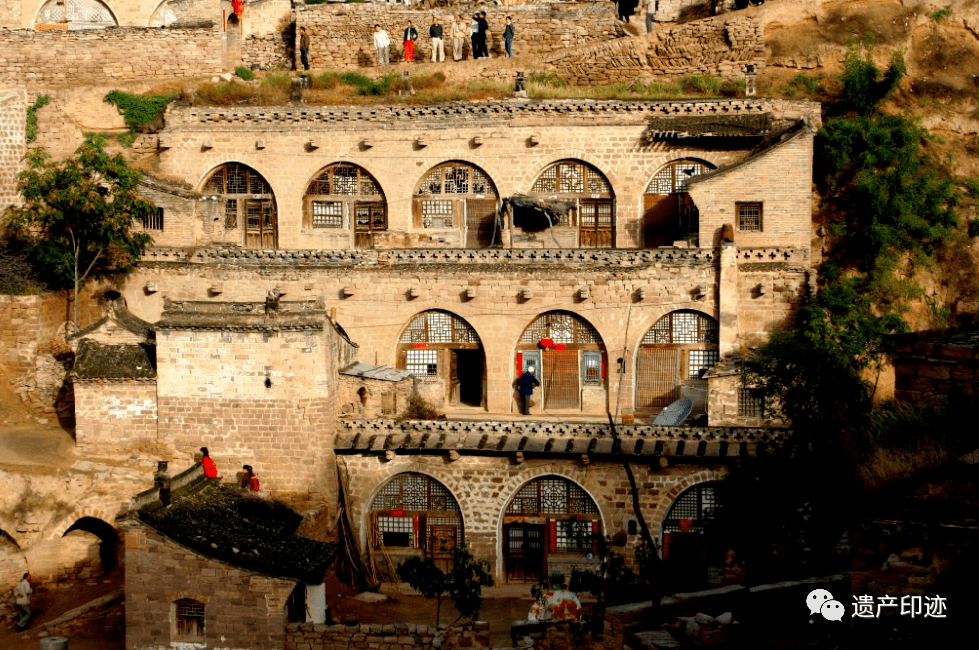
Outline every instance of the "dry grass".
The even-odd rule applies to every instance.
[[[879,493],[889,486],[910,478],[921,472],[947,463],[950,459],[949,450],[942,445],[933,441],[923,441],[916,449],[911,451],[878,449],[864,462],[858,466],[858,475],[867,492],[873,494]]]

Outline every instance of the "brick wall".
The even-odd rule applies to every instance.
[[[20,197],[17,191],[17,178],[26,148],[25,134],[26,124],[26,93],[22,90],[9,89],[0,91],[0,205],[5,206],[20,203]]]
[[[574,84],[600,84],[627,83],[639,78],[665,75],[672,76],[709,75],[742,80],[749,64],[762,68],[766,59],[762,30],[752,19],[744,17],[710,19],[669,27],[661,26],[653,32],[639,37],[608,40],[556,52],[545,60],[547,67]]]
[[[397,382],[386,381],[341,375],[339,379],[338,394],[338,415],[350,417],[394,417],[405,409],[413,391],[414,383],[411,378]],[[366,391],[362,398],[361,389]]]
[[[163,209],[163,229],[145,230],[152,238],[154,246],[197,245],[218,238],[216,231],[223,234],[223,228],[218,228],[222,223],[224,215],[224,207],[219,201],[203,200],[207,197],[188,188],[145,176],[138,188],[139,196],[144,199]]]
[[[0,363],[6,366],[8,370],[18,373],[26,372],[34,368],[38,347],[48,342],[53,338],[65,319],[65,305],[63,297],[52,293],[32,296],[16,296],[0,295]]]
[[[286,602],[297,581],[269,577],[245,571],[195,553],[168,539],[154,530],[137,523],[130,523],[125,534],[126,647],[135,650],[171,650],[174,601],[186,598],[204,603],[206,646],[261,650],[285,647]]]
[[[151,455],[157,451],[157,430],[158,424],[156,382],[151,380],[121,380],[117,381],[101,380],[94,381],[74,379],[74,392],[76,427],[76,446],[80,452],[97,457],[120,457],[139,452]]]
[[[218,28],[158,29],[128,28],[69,31],[54,30],[40,32],[29,29],[0,31],[0,48],[7,54],[0,64],[0,84],[15,84],[28,83],[36,87],[72,85],[80,83],[113,84],[125,81],[162,79],[174,77],[197,77],[224,72],[222,35]]]
[[[934,340],[925,336],[911,335],[902,338],[896,347],[894,358],[896,381],[895,398],[919,405],[945,403],[951,398],[975,398],[979,392],[979,336],[971,333],[952,340]]]
[[[427,31],[432,22],[432,16],[438,16],[443,26],[451,26],[451,21],[461,13],[465,15],[465,58],[471,58],[471,44],[468,37],[468,27],[473,11],[473,7],[427,10],[414,10],[395,5],[311,5],[296,14],[296,28],[305,26],[311,38],[310,62],[313,69],[375,65],[376,57],[372,36],[374,24],[379,24],[389,33],[392,43],[389,50],[392,62],[398,60],[402,51],[402,35],[409,19],[421,35],[416,44],[415,60],[430,60],[431,42]],[[502,33],[506,15],[512,16],[516,32],[514,47],[516,53],[529,52],[539,55],[622,36],[623,32],[615,17],[614,6],[604,2],[576,2],[572,3],[524,4],[503,9],[487,7],[487,19],[490,25],[489,49],[493,56],[503,56]],[[447,55],[451,59],[451,38],[446,34]],[[295,47],[296,66],[300,68],[298,41]]]
[[[348,650],[352,648],[383,648],[387,650],[416,650],[432,648],[488,648],[490,640],[489,622],[477,621],[449,627],[440,631],[434,626],[404,623],[348,626],[343,624],[329,625],[300,624],[290,623],[287,627],[285,650]],[[440,643],[435,644],[437,637]]]

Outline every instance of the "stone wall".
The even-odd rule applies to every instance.
[[[414,389],[414,382],[411,378],[396,382],[341,375],[338,388],[338,416],[343,417],[394,417],[405,409]]]
[[[17,191],[17,180],[26,148],[25,134],[27,113],[26,94],[23,90],[0,90],[0,207],[20,203],[20,197]]]
[[[490,628],[487,622],[477,621],[438,630],[435,626],[411,623],[360,625],[349,626],[341,624],[322,625],[290,623],[287,627],[285,650],[348,650],[352,648],[381,648],[385,650],[416,650],[433,648],[488,648],[490,644]]]
[[[55,336],[66,318],[64,298],[57,294],[50,293],[41,295],[23,296],[0,295],[0,364],[4,365],[8,370],[18,374],[33,370],[39,347],[49,343]]]
[[[950,339],[930,337],[926,335],[909,335],[901,338],[895,350],[894,359],[896,381],[895,398],[920,406],[926,404],[936,405],[946,403],[951,399],[974,399],[979,393],[979,334],[967,333]]]
[[[402,57],[402,35],[409,19],[421,35],[416,44],[415,61],[430,60],[431,42],[427,31],[432,22],[432,16],[438,16],[443,26],[450,26],[453,19],[461,13],[466,15],[464,52],[467,59],[471,58],[471,44],[468,37],[468,26],[474,7],[425,10],[403,8],[399,5],[324,5],[308,5],[305,11],[296,14],[296,27],[306,27],[311,38],[310,61],[312,68],[338,68],[376,64],[376,56],[372,38],[374,24],[379,24],[389,33],[392,43],[389,50],[393,62]],[[570,3],[524,4],[503,9],[488,7],[487,17],[490,27],[490,53],[494,56],[503,56],[502,35],[505,15],[512,15],[516,33],[514,48],[516,53],[525,52],[541,55],[571,48],[579,48],[589,43],[608,40],[623,35],[612,5],[602,2],[574,2]],[[296,67],[300,68],[298,41],[295,48]],[[451,39],[446,37],[447,54],[451,59]]]
[[[224,72],[224,50],[220,28],[120,28],[75,31],[0,30],[0,47],[6,54],[0,65],[0,84],[29,84],[33,87],[61,86],[84,83],[110,85],[126,81],[163,79],[175,77],[197,77]]]
[[[125,623],[124,606],[124,591],[120,589],[71,610],[54,620],[42,624],[46,636],[84,636],[90,638],[106,639],[122,637]]]
[[[675,26],[659,28],[652,33],[633,38],[609,40],[557,52],[545,59],[547,67],[573,84],[599,84],[628,83],[636,79],[667,75],[672,76],[710,75],[738,80],[743,78],[749,64],[756,66],[756,70],[763,66],[766,59],[762,28],[749,17],[729,17],[709,19]]]
[[[204,604],[206,638],[211,646],[219,642],[222,647],[254,650],[285,647],[287,616],[287,601],[296,584],[294,580],[274,578],[245,571],[195,553],[142,524],[130,522],[125,533],[126,647],[136,650],[167,650],[180,645],[174,634],[174,602],[179,599],[192,599]]]
[[[80,380],[76,378],[73,383],[76,427],[76,447],[78,451],[93,457],[118,457],[135,453],[154,454],[158,449],[157,439],[158,427],[156,380]]]
[[[578,621],[516,621],[511,626],[511,639],[515,647],[528,648],[535,650],[593,650],[597,648],[608,650],[621,646],[610,645],[594,638],[589,625]]]

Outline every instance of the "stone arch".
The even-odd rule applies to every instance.
[[[667,493],[669,504],[662,518],[658,520],[658,529],[661,555],[667,574],[667,579],[673,589],[682,591],[702,588],[708,585],[707,566],[720,567],[723,560],[722,540],[711,534],[710,526],[720,505],[717,487],[720,482],[716,480],[694,482],[684,487],[677,486]]]
[[[671,246],[679,238],[697,236],[699,225],[699,213],[689,196],[686,185],[687,180],[716,169],[716,165],[698,158],[681,158],[669,162],[661,167],[652,175],[643,192],[642,238],[645,247]]]
[[[568,577],[574,568],[593,568],[596,563],[597,544],[604,531],[601,510],[596,499],[579,483],[573,479],[554,472],[549,468],[541,468],[539,475],[529,478],[513,488],[500,513],[499,532],[502,574],[507,581],[524,581],[536,579],[539,575],[559,572]]]
[[[587,248],[611,248],[615,246],[615,195],[608,177],[595,166],[582,160],[568,158],[552,162],[540,172],[532,183],[529,195],[553,202],[567,208],[557,222],[552,224],[555,238],[563,245],[562,238],[569,245]],[[525,217],[515,210],[513,217],[515,227],[527,232],[529,227],[524,223]]]
[[[379,573],[393,580],[398,562],[408,557],[420,555],[424,559],[431,559],[444,571],[451,569],[453,550],[465,541],[463,516],[459,502],[451,490],[441,481],[428,473],[412,469],[400,472],[380,483],[368,501],[365,516],[366,546],[370,560]]]
[[[636,346],[635,405],[636,411],[649,413],[664,408],[681,397],[687,397],[692,400],[694,412],[706,408],[707,381],[702,378],[703,374],[717,363],[719,352],[718,341],[719,325],[717,320],[709,315],[696,310],[682,309],[671,311],[664,315],[649,328]]]
[[[0,528],[0,593],[7,593],[22,578],[23,574],[29,571],[26,557],[17,541],[4,530]]]
[[[397,346],[397,363],[399,368],[408,370],[423,380],[417,385],[421,396],[431,403],[455,405],[483,406],[485,399],[486,369],[485,354],[480,337],[470,323],[455,313],[439,309],[431,309],[414,314],[399,336]]]
[[[39,30],[60,29],[72,30],[105,28],[118,26],[118,21],[114,13],[104,0],[76,0],[72,2],[66,2],[62,0],[48,0],[38,10],[35,16],[34,27]]]
[[[303,200],[303,228],[325,232],[338,230],[353,234],[355,248],[374,248],[376,236],[382,236],[388,227],[388,209],[386,197],[376,178],[361,166],[347,162],[338,162],[329,165],[317,173],[307,186]]]
[[[120,537],[117,530],[101,518],[89,516],[83,516],[78,519],[62,533],[62,538],[66,538],[75,531],[81,531],[93,535],[99,539],[99,555],[102,571],[106,572],[114,568],[117,564]]]
[[[459,160],[451,160],[436,165],[425,172],[413,191],[412,208],[412,224],[414,229],[436,236],[440,232],[461,232],[463,248],[484,248],[501,246],[502,231],[497,217],[500,203],[497,187],[491,177],[480,167],[470,162]]]
[[[647,517],[647,523],[657,545],[659,554],[662,555],[662,540],[661,536],[663,524],[668,510],[676,498],[684,491],[692,486],[700,483],[721,481],[726,475],[726,469],[708,468],[686,476],[659,495],[658,503]]]
[[[211,170],[206,176],[200,187],[201,193],[219,196],[224,201],[225,213],[224,227],[226,231],[235,232],[245,247],[251,248],[272,249],[277,248],[277,213],[276,200],[271,186],[264,176],[248,165],[237,162],[226,162]]]
[[[150,18],[148,24],[149,27],[168,27],[173,23],[177,22],[178,18],[172,7],[169,6],[170,0],[162,0],[155,9]]]
[[[607,353],[602,337],[591,323],[578,314],[563,310],[554,310],[540,313],[524,330],[516,344],[516,370],[518,377],[532,366],[539,383],[540,404],[535,412],[560,409],[592,410],[604,408],[607,391]]]

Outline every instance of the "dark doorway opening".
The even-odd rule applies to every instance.
[[[483,351],[478,349],[459,349],[453,351],[455,358],[456,379],[459,383],[459,402],[471,406],[481,406],[483,399]]]
[[[511,524],[505,527],[505,557],[507,582],[532,582],[537,580],[539,576],[545,573],[545,545],[544,526],[533,524]]]
[[[100,539],[99,552],[103,570],[106,574],[117,565],[119,538],[117,531],[110,525],[99,519],[91,517],[82,517],[66,530],[63,536],[75,530],[79,530],[93,534]]]

